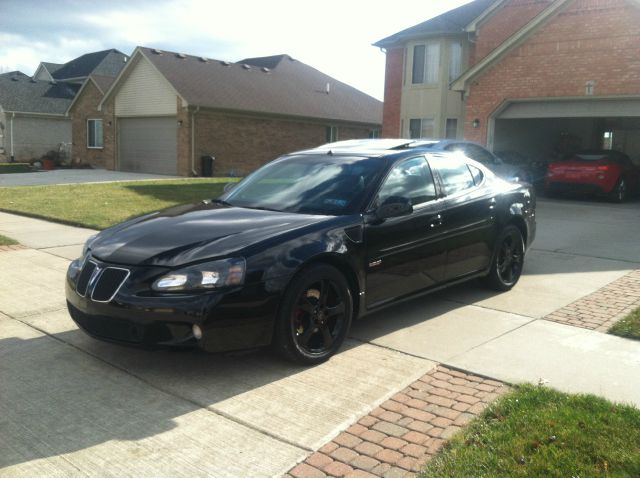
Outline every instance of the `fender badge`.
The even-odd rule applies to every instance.
[[[381,258],[376,260],[369,263],[369,267],[375,267],[379,266],[382,262]]]

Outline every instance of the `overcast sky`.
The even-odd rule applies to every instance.
[[[371,44],[387,36],[468,2],[470,0],[398,0],[390,4],[376,3],[369,0],[270,0],[115,0],[98,2],[85,0],[0,0],[0,71],[20,70],[31,75],[41,61],[63,63],[85,53],[115,48],[129,55],[137,45],[231,61],[237,61],[247,57],[264,56],[285,53],[382,100],[384,79],[384,54]]]

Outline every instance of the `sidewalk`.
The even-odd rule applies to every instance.
[[[98,232],[91,229],[68,226],[47,221],[8,213],[0,212],[0,234],[14,239],[24,246],[64,258],[72,260],[80,256],[85,242],[90,236]]]

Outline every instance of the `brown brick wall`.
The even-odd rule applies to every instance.
[[[400,130],[401,124],[401,99],[403,82],[404,60],[404,48],[389,48],[386,53],[385,83],[384,92],[383,120],[382,135],[385,138],[399,138],[401,133]]]
[[[98,111],[97,107],[103,96],[102,92],[97,88],[93,82],[89,82],[83,90],[70,111],[72,122],[72,144],[71,155],[74,164],[90,165],[95,167],[113,169],[114,124],[112,115],[106,114],[102,111]],[[87,148],[87,119],[103,119],[103,149]]]
[[[486,144],[488,123],[491,114],[508,99],[585,96],[586,81],[595,81],[594,96],[625,95],[636,95],[640,93],[640,8],[625,0],[576,0],[538,30],[519,47],[511,51],[496,65],[485,72],[471,85],[466,105],[465,138]],[[472,128],[471,123],[476,118],[480,119],[480,128]]]
[[[200,174],[200,157],[204,155],[215,155],[214,175],[219,176],[233,175],[242,176],[283,154],[320,145],[326,143],[326,128],[331,122],[324,123],[308,121],[253,117],[237,114],[207,111],[198,111],[195,116],[195,161],[198,174]],[[333,124],[338,126],[338,140],[362,138],[367,138],[372,128],[363,126]],[[181,133],[189,130],[183,126],[179,135],[179,172],[186,175],[185,168],[180,166],[184,162],[183,153],[187,151],[186,140]]]
[[[473,64],[480,60],[506,40],[510,36],[524,26],[536,16],[550,4],[552,0],[510,0],[512,1],[506,2],[484,21],[480,24],[477,34],[477,40],[470,59],[470,64]]]

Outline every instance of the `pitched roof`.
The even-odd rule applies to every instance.
[[[7,77],[12,78],[10,77],[26,78],[30,78],[29,76],[22,72],[18,70],[2,73],[0,73],[0,77]]]
[[[107,76],[92,74],[89,78],[93,79],[98,88],[100,89],[103,94],[106,93],[113,83],[117,77],[111,76]]]
[[[54,79],[59,80],[88,77],[92,73],[98,75],[115,77],[125,65],[128,58],[126,55],[115,49],[111,49],[98,52],[88,53],[66,63],[54,72],[47,68],[52,75]]]
[[[149,60],[168,81],[182,98],[191,105],[209,108],[275,114],[371,124],[380,124],[382,119],[382,102],[303,63],[285,55],[246,59],[237,63],[232,63],[190,56],[138,47],[137,51]]]
[[[61,64],[49,62],[41,62],[41,63],[47,70],[51,75],[64,66],[66,64]]]
[[[496,0],[475,0],[416,25],[396,33],[375,43],[374,46],[381,47],[387,47],[395,45],[414,38],[448,34],[463,33],[467,25],[477,18],[482,12],[493,4]]]
[[[0,76],[0,106],[6,111],[64,115],[78,90],[79,86],[65,83],[58,83],[52,84],[46,81],[39,81],[21,77],[15,78]]]

